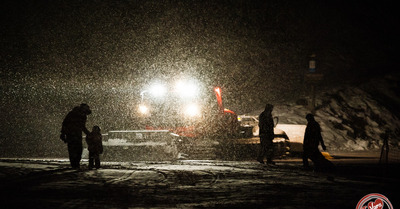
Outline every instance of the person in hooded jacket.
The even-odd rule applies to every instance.
[[[75,107],[67,114],[62,123],[62,127],[61,132],[60,139],[66,143],[67,143],[70,163],[72,168],[79,169],[80,167],[80,162],[83,149],[82,142],[82,131],[87,135],[90,133],[86,127],[87,115],[91,114],[90,107],[84,103],[79,106]]]
[[[271,159],[273,159],[274,151],[273,143],[274,135],[274,123],[272,115],[273,105],[269,104],[267,104],[264,111],[259,115],[259,130],[260,144],[261,146],[259,155],[257,159],[260,163],[264,164],[264,157],[268,158],[267,159],[267,164],[275,164],[275,162]]]
[[[88,146],[89,156],[89,169],[93,169],[94,165],[96,169],[99,169],[101,167],[100,164],[100,154],[104,153],[103,152],[102,139],[101,130],[99,126],[95,126],[92,128],[92,132],[88,135],[87,134],[86,141]]]
[[[321,129],[319,123],[315,119],[313,114],[306,114],[306,118],[308,122],[305,132],[303,144],[303,164],[304,168],[308,169],[309,167],[308,159],[311,159],[314,164],[315,171],[326,171],[334,169],[334,165],[322,155],[318,148],[319,144],[325,152],[326,148],[321,133]]]

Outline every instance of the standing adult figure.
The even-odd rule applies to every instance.
[[[90,133],[86,127],[87,115],[91,114],[90,108],[88,105],[83,103],[75,107],[68,113],[63,121],[60,139],[66,143],[67,143],[68,147],[69,158],[72,168],[79,169],[81,157],[83,149],[82,142],[82,131],[87,135]]]
[[[321,129],[319,123],[315,119],[313,114],[306,114],[306,118],[308,122],[305,132],[303,144],[303,165],[305,168],[309,168],[308,158],[314,163],[315,171],[329,171],[334,169],[334,165],[322,155],[318,148],[319,144],[320,144],[323,150],[327,150],[323,140],[321,133]]]
[[[272,115],[273,105],[271,104],[266,104],[265,109],[259,116],[259,130],[260,144],[261,146],[259,155],[257,159],[260,163],[264,164],[264,157],[268,158],[267,159],[267,164],[276,164],[273,160],[274,150],[273,144],[274,134],[274,121]]]

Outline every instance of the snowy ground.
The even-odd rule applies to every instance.
[[[273,167],[259,164],[255,161],[184,160],[176,161],[144,162],[104,162],[101,170],[87,170],[85,159],[83,169],[79,171],[70,169],[66,159],[0,159],[1,208],[354,208],[359,200],[368,193],[381,193],[388,197],[396,209],[399,205],[398,199],[400,192],[395,185],[400,184],[398,165],[379,166],[377,157],[369,156],[350,158],[339,157],[332,160],[337,167],[337,172],[334,176],[334,181],[328,180],[327,175],[303,170],[301,166],[301,160],[297,158],[281,160]]]

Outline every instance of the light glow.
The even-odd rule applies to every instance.
[[[191,117],[200,116],[200,107],[199,109],[198,105],[194,104],[191,104],[187,106],[186,106],[184,114]]]
[[[175,87],[175,91],[180,97],[185,98],[192,98],[196,96],[197,96],[198,92],[198,88],[196,84],[192,82],[179,80],[179,81],[176,82]]]
[[[164,85],[160,84],[154,84],[150,89],[150,91],[149,91],[152,96],[157,97],[161,97],[165,95],[167,91],[167,89]]]
[[[139,105],[139,112],[142,114],[147,114],[149,110],[147,106],[143,105]]]

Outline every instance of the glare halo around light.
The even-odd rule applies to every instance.
[[[144,105],[140,105],[139,108],[139,112],[143,114],[147,114],[148,112],[148,107]]]
[[[191,105],[187,105],[185,109],[185,115],[192,117],[199,116],[200,114],[200,109],[198,105],[196,104],[189,104]]]
[[[182,98],[193,98],[197,96],[198,96],[198,91],[199,91],[198,87],[195,82],[188,80],[178,80],[175,85],[175,92]]]
[[[149,91],[152,96],[157,97],[161,97],[165,96],[166,92],[167,92],[167,88],[165,87],[166,86],[160,83],[157,83],[152,85]]]

